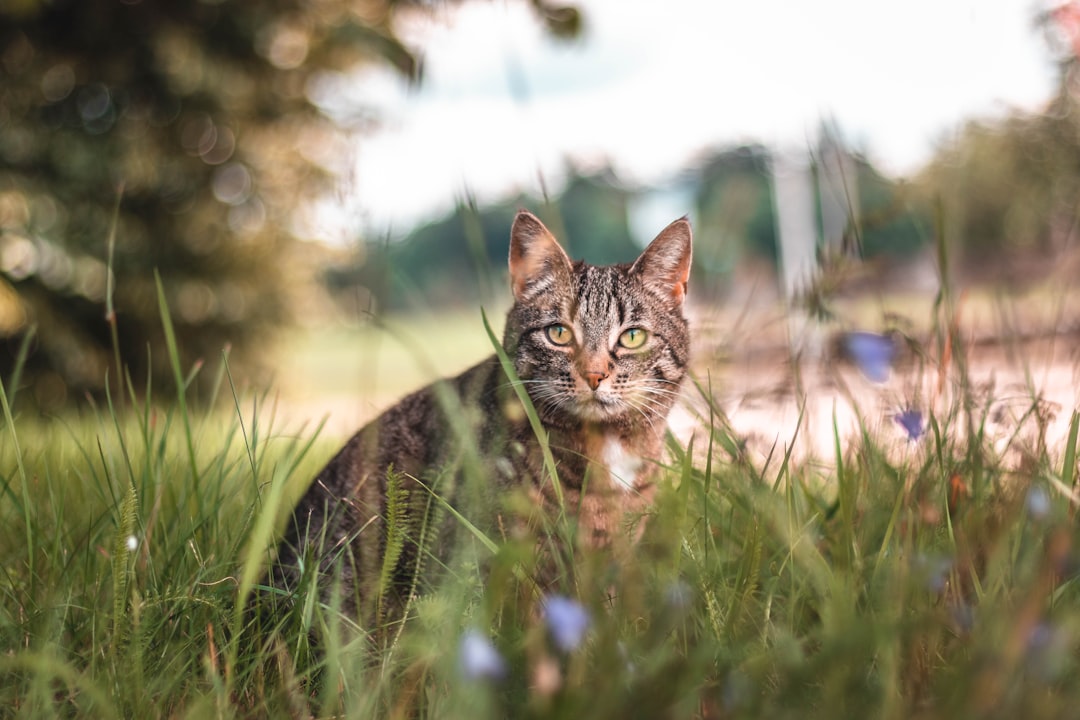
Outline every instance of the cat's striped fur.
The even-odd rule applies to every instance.
[[[686,218],[668,225],[633,264],[596,266],[570,261],[551,233],[531,214],[521,210],[512,226],[509,265],[514,303],[507,317],[503,345],[547,432],[558,475],[558,491],[545,473],[541,448],[507,377],[494,355],[460,375],[414,392],[358,432],[319,474],[294,511],[269,580],[279,588],[293,592],[309,577],[319,584],[320,595],[338,581],[346,609],[356,613],[365,626],[399,615],[409,596],[417,590],[418,573],[430,556],[446,562],[454,545],[456,518],[440,511],[436,493],[480,526],[493,527],[504,495],[512,488],[525,488],[542,508],[552,508],[559,494],[566,509],[578,509],[578,536],[590,544],[604,544],[618,531],[624,514],[640,512],[650,502],[668,414],[678,395],[689,357],[689,332],[683,309],[691,258],[691,228]],[[387,515],[395,509],[405,539],[386,574]],[[388,500],[388,486],[398,491],[393,503]]]

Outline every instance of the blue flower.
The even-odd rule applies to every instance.
[[[1069,633],[1062,628],[1044,621],[1038,623],[1029,631],[1027,639],[1026,656],[1028,670],[1046,682],[1055,682],[1063,676],[1069,666],[1072,644]]]
[[[501,679],[506,674],[506,663],[488,637],[475,630],[468,630],[462,635],[459,646],[459,658],[461,670],[464,676],[469,679],[476,680],[482,679],[495,680]]]
[[[1050,498],[1046,489],[1041,486],[1035,486],[1030,488],[1027,494],[1026,503],[1027,511],[1032,518],[1036,520],[1040,520],[1044,518],[1049,514],[1051,507]]]
[[[915,572],[921,576],[927,589],[936,594],[942,593],[946,588],[950,573],[953,568],[953,561],[946,557],[919,553],[914,559]]]
[[[693,592],[689,585],[681,580],[677,580],[666,588],[665,598],[669,606],[678,610],[684,610],[690,607],[693,597]]]
[[[865,377],[873,382],[883,383],[888,380],[896,350],[895,344],[890,336],[860,331],[844,333],[843,344],[848,356],[855,364]]]
[[[543,602],[544,617],[547,627],[556,646],[564,652],[570,652],[579,647],[591,622],[588,613],[582,605],[576,601],[565,597],[556,595],[547,597]]]
[[[976,616],[974,608],[966,603],[962,603],[952,607],[950,611],[950,616],[953,623],[954,629],[958,634],[963,634],[971,632],[975,628]]]
[[[923,422],[923,415],[921,411],[913,408],[909,408],[901,412],[895,416],[896,422],[900,424],[907,433],[909,440],[913,441],[919,439],[922,435],[924,431]]]

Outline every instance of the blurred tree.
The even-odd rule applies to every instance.
[[[719,151],[703,164],[697,193],[698,237],[695,249],[695,262],[703,272],[727,274],[733,270],[744,253],[764,258],[773,263],[777,262],[777,236],[770,188],[772,181],[769,149],[761,145],[752,144]],[[904,185],[884,176],[864,157],[857,155],[853,157],[855,193],[861,206],[860,236],[862,257],[872,257],[884,254],[909,255],[921,248],[928,234],[928,214]]]
[[[560,238],[572,258],[585,260],[594,264],[613,264],[633,261],[641,251],[632,239],[628,221],[628,205],[631,194],[611,170],[602,170],[589,176],[572,171],[566,187],[557,202],[559,218],[552,218],[551,228],[565,229]]]
[[[1074,115],[1055,113],[1032,115],[1017,113],[996,123],[969,122],[954,140],[940,150],[918,180],[927,197],[941,200],[948,237],[959,262],[972,270],[1005,268],[1024,256],[1032,257],[1059,249],[1071,231],[1077,212],[1076,199],[1080,194],[1080,136]]]
[[[1011,276],[1028,264],[1018,260],[1040,258],[1051,261],[1068,244],[1080,215],[1080,111],[1077,99],[1080,87],[1080,2],[1065,2],[1036,18],[1058,60],[1059,82],[1057,95],[1040,114],[1014,111],[1000,120],[968,122],[942,147],[917,179],[920,191],[927,199],[941,202],[947,238],[958,260],[968,269],[990,271],[997,277]]]
[[[696,202],[699,227],[695,251],[695,264],[700,270],[710,273],[730,274],[744,252],[763,257],[775,264],[777,257],[777,241],[771,191],[770,151],[762,145],[752,144],[723,150],[708,158],[702,167]]]
[[[245,358],[259,355],[254,339],[288,319],[294,277],[287,259],[297,251],[291,231],[296,210],[327,190],[331,175],[343,169],[345,129],[331,121],[319,104],[353,66],[379,58],[413,79],[419,75],[417,58],[393,35],[393,10],[420,0],[190,0],[184,3],[131,0],[5,0],[0,3],[0,371],[7,380],[29,327],[38,328],[24,376],[42,405],[54,405],[70,392],[100,391],[113,356],[105,308],[107,293],[115,303],[121,357],[136,379],[169,373],[161,336],[153,270],[161,271],[186,367],[199,357],[214,357],[231,341]],[[581,25],[576,9],[530,0],[539,17],[556,36],[574,35]],[[114,231],[115,249],[109,275],[109,238]],[[367,121],[362,108],[347,120]]]
[[[33,323],[39,330],[26,375],[45,404],[64,390],[100,390],[113,353],[103,305],[112,280],[122,358],[136,377],[166,374],[153,270],[162,274],[186,367],[198,357],[215,357],[228,341],[254,352],[248,341],[287,317],[290,276],[280,257],[289,250],[291,215],[299,205],[327,188],[334,142],[342,139],[312,101],[313,89],[334,72],[375,57],[387,58],[404,73],[416,75],[415,57],[389,32],[389,4],[383,0],[299,2],[118,2],[114,0],[30,1],[0,5],[0,277],[10,321],[0,329],[4,345],[0,369],[9,370],[20,334]],[[108,237],[115,226],[113,276],[107,278]]]
[[[571,256],[602,264],[632,261],[641,250],[631,240],[627,218],[628,193],[609,170],[583,176],[572,168],[564,190],[552,204],[525,195],[480,208],[471,200],[460,204],[449,216],[415,230],[403,239],[372,244],[364,250],[362,263],[352,267],[337,267],[327,272],[326,284],[340,296],[351,297],[359,286],[372,295],[380,309],[396,310],[456,306],[487,301],[504,290],[510,225],[519,207],[536,211],[562,242]]]
[[[528,200],[522,198],[520,203],[512,201],[478,209],[472,201],[460,203],[451,214],[435,222],[419,227],[400,240],[368,245],[364,255],[364,262],[349,273],[350,279],[369,290],[374,302],[373,309],[392,310],[455,307],[487,300],[485,293],[494,286],[492,275],[501,277],[508,245],[508,233],[517,207],[528,205]],[[330,277],[331,282],[346,269],[340,268]]]
[[[859,236],[862,258],[872,258],[882,256],[904,257],[909,258],[925,246],[930,234],[930,214],[928,208],[908,184],[884,176],[865,158],[855,157],[856,179],[861,208]]]

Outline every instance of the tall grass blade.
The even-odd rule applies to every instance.
[[[780,485],[784,478],[789,476],[790,472],[792,454],[796,445],[800,431],[805,421],[806,415],[806,400],[805,396],[800,400],[799,407],[799,411],[796,421],[795,428],[789,441],[785,443],[784,452],[781,464],[777,472],[772,488],[774,492],[779,489]]]
[[[114,303],[115,281],[114,262],[115,246],[121,202],[124,194],[124,182],[117,187],[116,199],[113,209],[107,243],[106,285],[105,300],[106,307],[105,320],[109,326],[115,365],[116,378],[118,393],[123,401],[123,379],[124,375],[122,358],[120,350],[117,320]]]
[[[1066,487],[1071,489],[1074,494],[1076,493],[1075,484],[1076,484],[1077,458],[1076,452],[1078,439],[1078,431],[1080,431],[1080,411],[1074,410],[1071,417],[1070,428],[1064,452],[1061,476],[1063,482]]]
[[[0,379],[0,402],[15,456],[18,475],[20,479],[22,495],[20,499],[25,524],[28,578],[32,589],[35,576],[35,550],[34,535],[35,529],[31,512],[32,504],[28,476],[24,463],[17,432],[5,388]]]
[[[118,444],[128,472],[129,482],[134,483],[136,479],[134,467],[131,458],[125,439],[125,434],[121,425],[119,416],[113,403],[112,393],[107,383],[105,389],[107,407],[115,429]]]
[[[558,480],[558,475],[555,462],[548,443],[547,433],[541,422],[534,406],[523,384],[517,376],[513,363],[495,334],[485,312],[482,308],[481,313],[484,327],[504,372],[523,407],[532,429],[540,445],[547,475],[554,488],[561,513],[565,508],[561,485]]]
[[[254,443],[254,436],[250,439],[245,425],[238,392],[229,366],[227,353],[223,351],[222,358],[222,363],[233,399],[238,423],[243,437],[246,456],[248,460],[255,486],[257,491],[258,471],[256,456],[256,447]]]
[[[15,408],[15,400],[21,386],[22,378],[22,374],[28,357],[31,344],[36,334],[36,325],[31,325],[24,336],[18,348],[8,386],[11,390],[7,400],[11,408]]]
[[[155,279],[159,309],[165,336],[167,349],[176,385],[178,410],[184,427],[186,445],[195,496],[198,502],[201,496],[199,471],[195,453],[192,429],[186,402],[186,394],[187,384],[182,372],[177,342],[160,275],[155,268]]]
[[[690,376],[690,380],[701,398],[706,402],[710,412],[710,425],[716,440],[732,460],[742,462],[745,454],[736,439],[726,416],[718,407],[711,391],[711,376],[709,387],[704,386],[696,377]],[[747,469],[752,469],[748,464]],[[719,422],[720,428],[716,427]]]
[[[269,492],[258,499],[262,504],[252,529],[246,541],[246,549],[243,553],[236,608],[234,615],[234,628],[241,628],[245,605],[259,575],[267,552],[289,480],[324,428],[325,419],[317,426],[315,431],[288,463],[283,462],[275,466],[274,473],[269,485]]]
[[[842,534],[844,541],[844,556],[849,568],[853,565],[855,557],[855,540],[854,536],[855,506],[857,499],[854,469],[846,467],[843,454],[837,414],[834,406],[832,420],[832,425],[836,466],[837,506],[839,513]]]
[[[493,554],[498,552],[498,544],[493,541],[488,535],[481,530],[443,497],[434,491],[435,490],[418,479],[417,482],[423,486],[440,504],[444,510],[448,512],[474,537],[487,549]]]
[[[478,296],[483,304],[489,301],[495,295],[491,278],[493,274],[489,261],[484,232],[480,214],[475,197],[472,192],[466,191],[465,207],[462,213],[463,232],[472,261],[475,268],[479,291]]]

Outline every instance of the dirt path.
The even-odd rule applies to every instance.
[[[836,352],[838,332],[821,333],[795,369],[782,322],[778,330],[775,317],[749,324],[762,330],[756,343],[727,343],[725,351],[706,344],[696,370],[701,383],[711,385],[715,407],[721,409],[751,458],[761,463],[772,452],[779,459],[789,446],[795,459],[835,465],[835,436],[839,434],[842,448],[851,448],[863,425],[895,454],[918,452],[925,439],[912,439],[896,418],[904,410],[917,410],[925,419],[933,414],[941,424],[960,401],[961,385],[955,356],[943,373],[934,347],[919,347],[901,357],[885,383],[873,383]],[[952,353],[964,352],[976,426],[983,423],[988,437],[1007,465],[1017,463],[1043,439],[1053,458],[1060,454],[1073,411],[1080,407],[1080,332],[1066,322],[1065,328],[1029,326],[1028,333],[1003,337],[979,322],[960,334],[969,339]],[[701,423],[696,415],[707,415],[707,403],[694,392],[683,410],[674,415],[671,425],[678,436],[687,439]],[[966,422],[952,422],[952,428],[966,427]],[[712,332],[724,332],[713,323]]]

